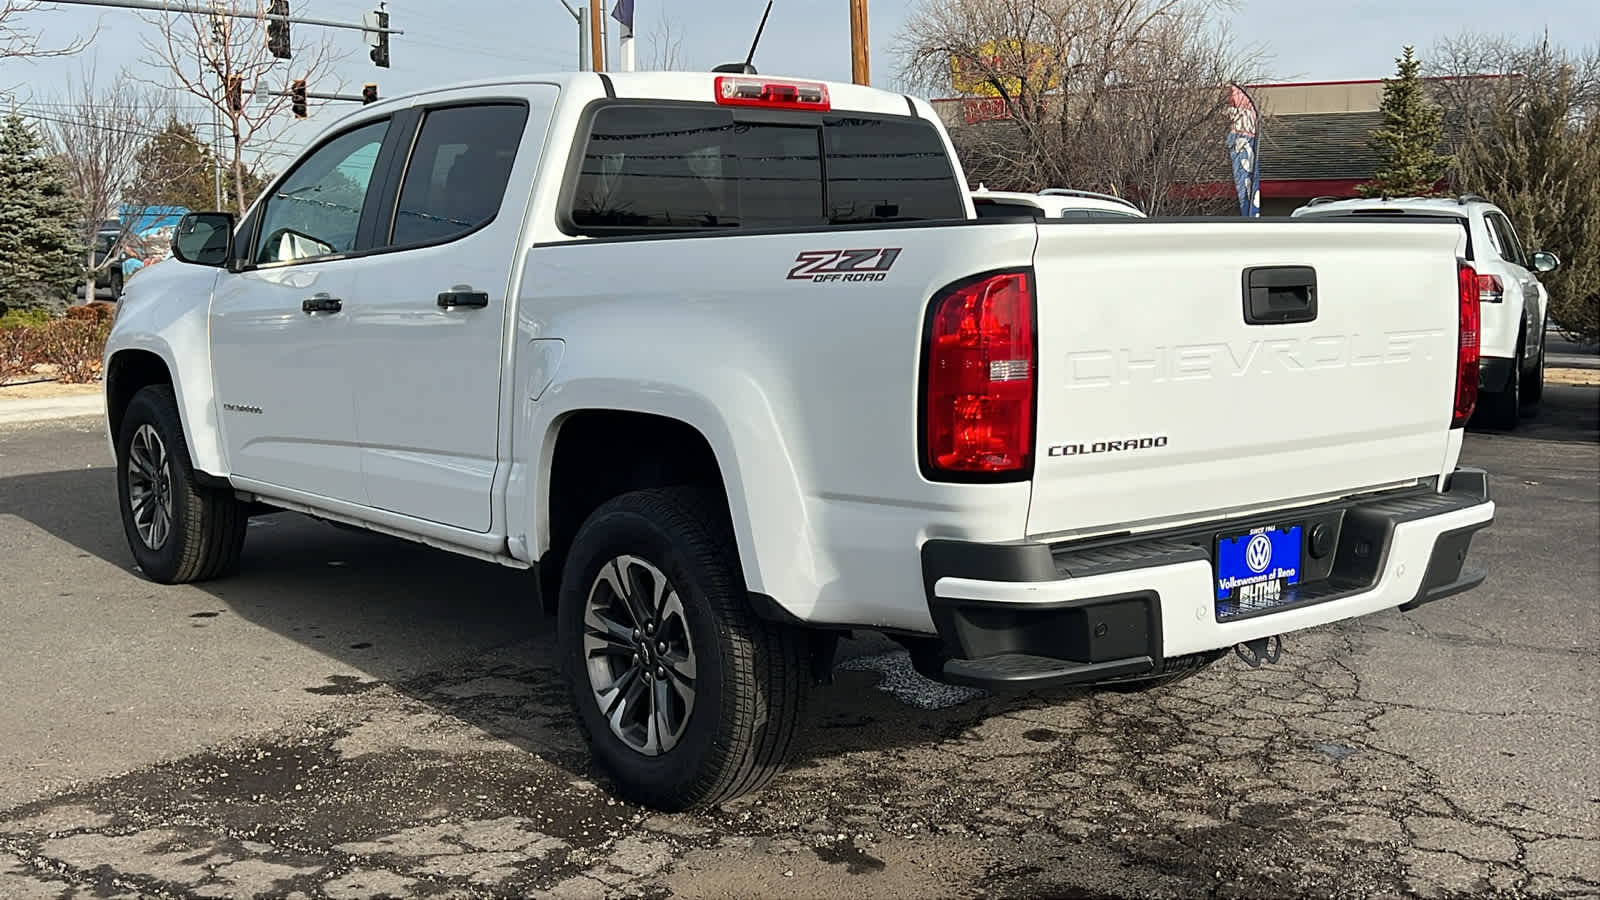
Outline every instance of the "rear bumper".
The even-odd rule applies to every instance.
[[[1325,526],[1320,555],[1308,547],[1304,567],[1307,578],[1282,606],[1219,621],[1211,545],[1220,525],[1083,544],[980,544],[941,540],[927,541],[921,554],[930,611],[941,642],[945,679],[966,684],[1027,686],[1080,683],[1159,672],[1168,659],[1226,649],[1241,642],[1283,634],[1393,608],[1409,609],[1474,588],[1486,574],[1464,565],[1473,534],[1492,523],[1495,511],[1483,470],[1461,469],[1448,478],[1443,492],[1411,492],[1273,514]]]

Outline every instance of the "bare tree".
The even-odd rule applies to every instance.
[[[36,58],[72,55],[82,50],[93,38],[80,38],[63,48],[40,48],[38,33],[23,28],[20,21],[25,14],[36,11],[41,4],[35,0],[0,0],[0,59],[15,57],[29,57]]]
[[[1600,336],[1600,47],[1572,53],[1551,45],[1547,37],[1532,40],[1465,34],[1441,41],[1430,58],[1428,73],[1439,79],[1431,86],[1455,126],[1447,131],[1459,161],[1458,182],[1462,189],[1485,195],[1507,212],[1528,252],[1547,250],[1560,255],[1564,265],[1541,278],[1552,296],[1551,313],[1567,329],[1592,340]]]
[[[971,175],[992,185],[1031,190],[1057,185],[1093,189],[1130,197],[1152,215],[1191,212],[1216,203],[1203,186],[1229,181],[1223,138],[1228,126],[1228,84],[1259,78],[1259,54],[1238,48],[1219,13],[1233,6],[1232,0],[924,0],[912,13],[897,44],[901,75],[907,85],[928,94],[947,93],[952,85],[969,100],[969,124],[951,130]]]
[[[670,71],[684,68],[682,56],[682,38],[663,5],[661,15],[656,26],[651,31],[646,40],[647,51],[643,68],[648,71]]]
[[[281,135],[283,126],[290,122],[290,82],[305,78],[309,90],[328,92],[342,85],[325,83],[339,58],[326,38],[310,41],[303,38],[312,32],[304,25],[292,32],[298,39],[291,60],[279,60],[268,50],[266,4],[260,3],[254,13],[228,17],[205,12],[165,12],[149,20],[158,28],[159,38],[144,41],[153,63],[170,74],[178,89],[199,99],[220,124],[226,152],[218,152],[230,170],[229,199],[239,214],[251,203],[248,154],[265,152]],[[232,0],[213,0],[214,8],[237,12]],[[230,97],[229,84],[237,84],[235,99]]]
[[[144,217],[143,209],[121,209],[126,187],[136,175],[138,155],[151,136],[150,123],[164,120],[169,114],[163,95],[139,86],[124,71],[107,86],[98,85],[94,68],[85,69],[80,82],[69,83],[69,92],[51,106],[64,112],[47,120],[43,133],[47,145],[60,161],[73,194],[81,206],[81,238],[87,248],[85,301],[94,300],[97,276],[120,263],[119,248],[125,247],[131,232]],[[101,228],[103,223],[121,211],[120,223],[115,233]],[[120,278],[113,276],[111,281],[114,286]]]

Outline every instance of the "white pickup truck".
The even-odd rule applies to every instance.
[[[319,137],[242,218],[193,214],[178,228],[176,258],[129,284],[106,349],[105,387],[123,522],[135,561],[157,583],[223,576],[239,559],[250,514],[294,510],[522,569],[551,612],[575,711],[598,761],[624,796],[665,810],[705,806],[761,786],[784,764],[814,680],[827,677],[839,635],[873,629],[903,642],[922,672],[973,686],[1159,685],[1238,648],[1253,665],[1287,632],[1433,600],[1476,586],[1485,574],[1463,565],[1472,535],[1494,519],[1485,473],[1456,466],[1477,386],[1478,283],[1452,225],[1335,221],[978,218],[950,140],[927,102],[871,88],[753,75],[574,73],[437,90],[367,106]]]

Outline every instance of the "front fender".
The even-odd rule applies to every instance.
[[[197,470],[223,478],[229,472],[220,433],[211,372],[208,331],[210,301],[219,270],[171,260],[145,269],[127,283],[104,353],[108,404],[107,426],[114,453],[116,435],[110,433],[110,423],[119,412],[111,410],[111,376],[118,354],[135,351],[150,353],[162,359],[172,380],[192,464]]]

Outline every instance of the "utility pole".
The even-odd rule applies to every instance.
[[[870,85],[867,0],[850,0],[850,12],[853,82],[857,84]]]
[[[603,9],[602,0],[589,0],[589,24],[591,44],[591,69],[598,72],[606,70],[605,64],[606,56],[603,32]]]

